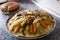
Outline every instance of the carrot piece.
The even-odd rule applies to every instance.
[[[30,24],[29,32],[32,33],[32,34],[36,32],[37,28],[36,24],[32,24],[31,26]]]
[[[50,25],[50,22],[49,21],[45,21],[46,24],[49,25]]]
[[[51,19],[48,19],[44,22],[47,22],[45,23],[49,25],[55,22]]]
[[[33,33],[33,26],[31,24],[29,27],[29,32],[32,33]]]
[[[33,24],[33,32],[35,33],[37,29],[37,28],[36,24]]]
[[[41,20],[40,19],[40,24],[44,29],[48,27],[47,26],[45,22]]]
[[[17,33],[19,31],[21,24],[20,24],[18,25],[17,25],[14,31],[14,33]]]

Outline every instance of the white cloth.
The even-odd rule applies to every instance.
[[[59,1],[55,0],[36,0],[36,1],[39,5],[43,5],[42,6],[47,8],[55,12],[57,12],[53,14],[55,14],[59,16],[60,16],[60,0]]]
[[[6,2],[8,0],[0,0],[0,3]]]

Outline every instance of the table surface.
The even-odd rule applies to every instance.
[[[7,19],[12,15],[4,15],[0,10],[0,40],[23,40],[21,39],[11,35],[7,30],[6,27],[6,23]],[[56,27],[54,31],[52,33],[45,37],[37,39],[40,40],[60,40],[60,20],[59,22],[60,18],[57,17],[53,15],[55,17],[56,21]],[[19,10],[30,9],[41,9],[33,3],[29,1],[20,1],[21,3],[21,7],[20,5],[21,9]]]

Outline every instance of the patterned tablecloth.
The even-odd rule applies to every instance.
[[[7,19],[11,16],[9,15],[4,15],[0,10],[0,40],[23,40],[21,39],[11,35],[7,30],[6,27],[6,23]],[[60,19],[54,16],[56,20],[56,27],[54,31],[52,33],[47,36],[43,38],[39,38],[38,40],[60,40],[60,20],[59,22]],[[21,9],[19,10],[28,9],[41,9],[33,3],[29,1],[20,1],[21,3],[21,7],[20,5]]]

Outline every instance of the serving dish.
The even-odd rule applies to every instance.
[[[12,15],[10,18],[8,18],[7,22],[6,22],[6,26],[8,31],[9,31],[9,33],[11,33],[13,35],[19,38],[22,38],[22,39],[37,39],[37,38],[41,38],[46,36],[49,34],[55,29],[56,21],[55,21],[55,18],[50,13],[47,12],[46,16],[48,14],[49,15],[53,18],[53,21],[54,23],[53,23],[53,27],[48,32],[42,35],[39,36],[36,36],[36,37],[17,36],[14,34],[10,32],[8,27],[9,27],[8,24],[10,19],[12,18],[15,14]],[[20,11],[21,12],[24,11],[24,10]],[[26,11],[26,10],[25,10]],[[33,11],[33,10],[32,11]],[[42,10],[43,11],[43,10]],[[45,11],[44,11],[45,12]],[[19,12],[18,12],[19,13]],[[17,13],[16,13],[17,14]]]

